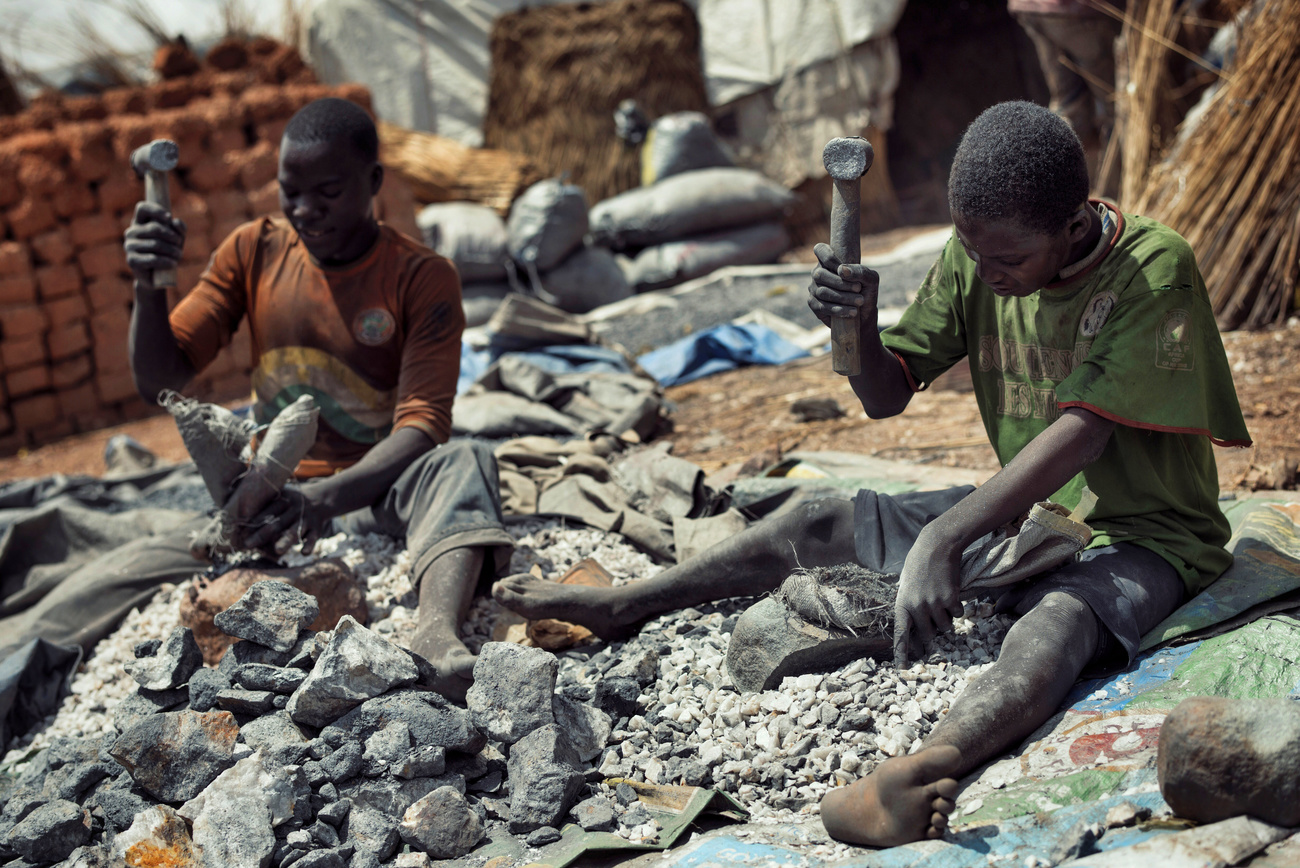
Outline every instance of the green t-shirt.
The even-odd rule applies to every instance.
[[[882,333],[885,345],[899,356],[915,383],[923,388],[963,357],[969,356],[975,394],[989,439],[1004,466],[1058,417],[1063,407],[1082,407],[1118,423],[1100,458],[1054,495],[1053,500],[1074,509],[1084,483],[1100,498],[1088,520],[1094,531],[1090,548],[1129,541],[1160,554],[1176,568],[1193,595],[1217,578],[1233,560],[1224,548],[1231,531],[1218,503],[1217,469],[1211,445],[1250,445],[1206,289],[1188,244],[1176,232],[1150,219],[1132,216],[1120,219],[1111,249],[1094,267],[1024,298],[1000,298],[976,276],[976,266],[953,236],[898,324]]]

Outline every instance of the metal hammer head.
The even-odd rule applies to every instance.
[[[167,172],[175,169],[178,163],[179,153],[177,144],[173,141],[165,139],[158,139],[136,148],[131,154],[130,161],[133,168],[139,176],[143,177],[148,172]]]
[[[832,179],[836,181],[855,181],[862,177],[872,165],[874,154],[871,145],[865,138],[854,136],[836,138],[827,143],[823,151],[823,160],[825,168]]]

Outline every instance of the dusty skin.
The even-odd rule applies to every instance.
[[[540,579],[528,574],[517,574],[502,579],[495,583],[492,590],[493,597],[503,606],[529,619],[553,618],[583,625],[605,640],[620,638],[627,630],[627,623],[614,615],[619,595],[605,592],[611,589],[574,585],[566,585]]]
[[[958,783],[954,776],[960,773],[962,756],[956,747],[941,745],[924,749],[915,754],[887,759],[873,773],[847,786],[831,790],[821,802],[821,818],[830,836],[845,842],[878,847],[890,847],[925,839],[940,839],[948,827],[948,816],[953,810]]]
[[[484,552],[483,548],[457,548],[449,551],[435,559],[420,582],[419,595],[419,624],[410,649],[425,658],[437,669],[438,677],[432,687],[445,696],[462,703],[473,678],[473,668],[477,659],[459,639],[458,628],[466,617],[483,564]]]

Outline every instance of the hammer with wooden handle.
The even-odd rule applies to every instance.
[[[830,222],[830,244],[837,259],[843,264],[860,264],[860,181],[873,163],[873,148],[865,138],[854,136],[836,138],[827,143],[823,152],[824,165],[834,184]],[[842,375],[856,376],[862,373],[861,362],[859,320],[855,318],[834,317],[831,321],[833,371]]]
[[[167,173],[176,168],[179,159],[178,146],[173,140],[158,139],[136,148],[130,156],[131,166],[144,181],[146,200],[171,212]],[[155,288],[175,287],[177,283],[176,268],[154,270],[151,282]]]

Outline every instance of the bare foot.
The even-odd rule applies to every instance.
[[[457,702],[464,702],[466,692],[473,682],[473,668],[477,659],[447,626],[438,622],[422,623],[411,643],[411,650],[423,657],[437,670],[437,677],[430,683],[425,683],[447,698]]]
[[[561,584],[538,579],[528,574],[519,574],[501,579],[493,585],[492,594],[498,603],[529,619],[551,618],[585,626],[598,636],[605,639],[618,638],[624,633],[628,622],[619,618],[616,613],[617,590],[610,588]]]
[[[958,785],[953,777],[959,769],[962,756],[956,747],[941,745],[923,749],[915,754],[888,759],[867,776],[845,787],[830,790],[821,802],[821,817],[830,836],[845,842],[880,847],[896,846],[928,838],[941,838],[947,827]]]

